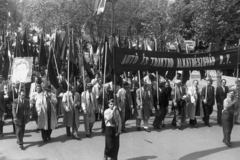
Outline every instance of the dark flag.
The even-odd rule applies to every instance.
[[[183,70],[182,75],[182,83],[185,84],[186,84],[186,83],[189,79],[190,75],[189,70]]]
[[[111,74],[113,70],[113,59],[112,54],[109,47],[109,43],[105,41],[108,41],[106,40],[105,40],[103,53],[103,57],[102,70],[102,74],[104,74],[105,56],[106,58],[106,75]],[[107,58],[106,56],[107,54]]]
[[[62,61],[65,61],[66,57],[67,47],[69,42],[68,29],[67,29],[65,33],[64,39],[63,40],[61,50],[61,57]]]
[[[55,46],[54,52],[56,59],[56,61],[58,70],[61,70],[62,65],[61,54],[61,47],[60,46],[61,42],[61,38],[60,38],[58,33],[56,31]]]
[[[168,71],[167,76],[166,74],[166,78],[170,79],[168,80],[173,80],[174,76],[175,78],[176,72],[177,71]]]
[[[180,42],[177,36],[177,52],[181,53],[182,51]]]
[[[16,40],[15,53],[14,57],[23,57],[24,56],[23,53],[23,48],[21,42],[18,35],[17,37],[16,35]]]
[[[5,51],[3,55],[4,59],[4,66],[3,77],[6,79],[8,79],[9,69],[10,65],[9,54],[11,57],[10,49],[9,40],[6,40]]]
[[[41,35],[41,37],[39,49],[39,70],[40,68],[40,67],[48,65],[47,64],[47,59],[45,47],[44,42],[43,35]]]
[[[77,49],[76,42],[74,38],[73,32],[72,31],[72,36],[70,42],[69,53],[69,57],[70,65],[69,63],[70,67],[69,65],[70,78],[70,82],[73,82],[74,81],[74,77],[78,75],[77,64],[78,60],[77,55]]]
[[[52,85],[53,85],[55,89],[58,89],[59,87],[59,85],[57,77],[58,76],[55,70],[54,65],[55,64],[53,58],[53,52],[52,47],[50,53],[50,54],[47,67],[49,76],[49,80],[51,84]]]
[[[29,53],[29,47],[27,35],[27,32],[26,27],[23,35],[23,46],[24,52],[23,53],[23,57],[29,57],[30,56]]]
[[[199,71],[200,73],[200,78],[203,79],[205,78],[205,70],[201,70]]]
[[[86,71],[90,79],[93,79],[94,77],[94,75],[89,64],[87,63],[84,56],[83,57],[83,62],[84,68]]]

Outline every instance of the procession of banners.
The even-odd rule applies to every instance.
[[[160,71],[165,72],[163,71],[194,70],[214,70],[229,69],[233,69],[237,68],[238,60],[238,48],[234,49],[215,52],[206,53],[186,54],[174,52],[160,52],[140,50],[127,49],[123,48],[118,48],[116,46],[114,50],[115,54],[115,73],[122,73],[125,71],[138,71],[136,70],[153,72]]]

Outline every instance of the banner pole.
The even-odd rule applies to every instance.
[[[236,91],[235,98],[237,101],[237,103],[235,105],[235,112],[234,110],[235,114],[237,110],[238,111],[240,106],[239,103],[239,81],[238,83],[239,75],[239,65],[240,51],[240,39],[239,39],[238,54],[237,66],[235,67],[237,67],[236,70],[237,71],[236,78],[236,83],[237,81],[236,86]],[[233,121],[233,126],[235,123],[235,119],[237,118],[234,114],[233,118],[234,116]]]
[[[105,42],[105,51],[104,55],[105,53],[104,62],[104,68],[103,81],[103,97],[102,106],[104,109],[104,99],[105,97],[104,86],[106,82],[106,67],[107,63],[106,65],[107,57],[107,50],[108,44],[109,43]]]
[[[17,91],[18,97],[17,107],[16,110],[16,115],[18,113],[19,103],[19,97],[20,99],[19,95],[19,91],[21,88],[21,81],[19,87]]]

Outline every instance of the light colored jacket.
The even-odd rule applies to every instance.
[[[48,128],[47,104],[46,94],[43,92],[36,97],[36,107],[38,115],[38,127],[39,129],[43,129],[47,130]],[[51,106],[51,129],[55,129],[57,126],[56,108],[57,100],[55,94],[51,93],[51,98],[50,102]]]

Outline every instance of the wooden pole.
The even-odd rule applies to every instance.
[[[19,97],[20,99],[19,95],[18,95],[18,99],[16,111],[16,115],[18,112],[18,111],[19,105],[18,107],[19,103]],[[19,94],[19,90],[21,89],[21,81],[19,87],[19,88],[17,92],[17,94]]]
[[[140,92],[140,96],[141,106],[142,104],[142,87],[141,82],[140,71],[138,69],[138,74],[139,86]]]
[[[114,73],[114,82],[113,80],[114,84],[113,82],[114,86],[113,88],[114,92],[114,105],[118,104],[116,102],[116,77],[115,66],[116,68],[115,63],[115,59],[114,44],[113,29],[114,21],[113,23],[114,19],[114,3],[112,0],[112,6],[111,21],[111,33],[112,41],[111,48],[112,46],[113,59]]]
[[[104,109],[104,99],[105,97],[104,86],[106,82],[106,67],[107,63],[106,65],[107,59],[107,50],[108,44],[106,41],[105,46],[105,54],[104,65],[104,69],[103,82],[103,90],[102,88],[103,92],[103,98],[102,105]]]
[[[238,54],[238,59],[237,64],[236,68],[237,66],[236,71],[237,71],[236,78],[236,83],[237,81],[236,86],[236,91],[235,98],[237,101],[237,103],[235,105],[235,112],[234,110],[235,114],[237,112],[239,107],[240,107],[239,104],[239,84],[238,80],[239,76],[239,65],[240,51],[240,41],[239,39]],[[235,116],[234,115],[233,122],[233,126],[235,123],[235,121],[237,117]]]

